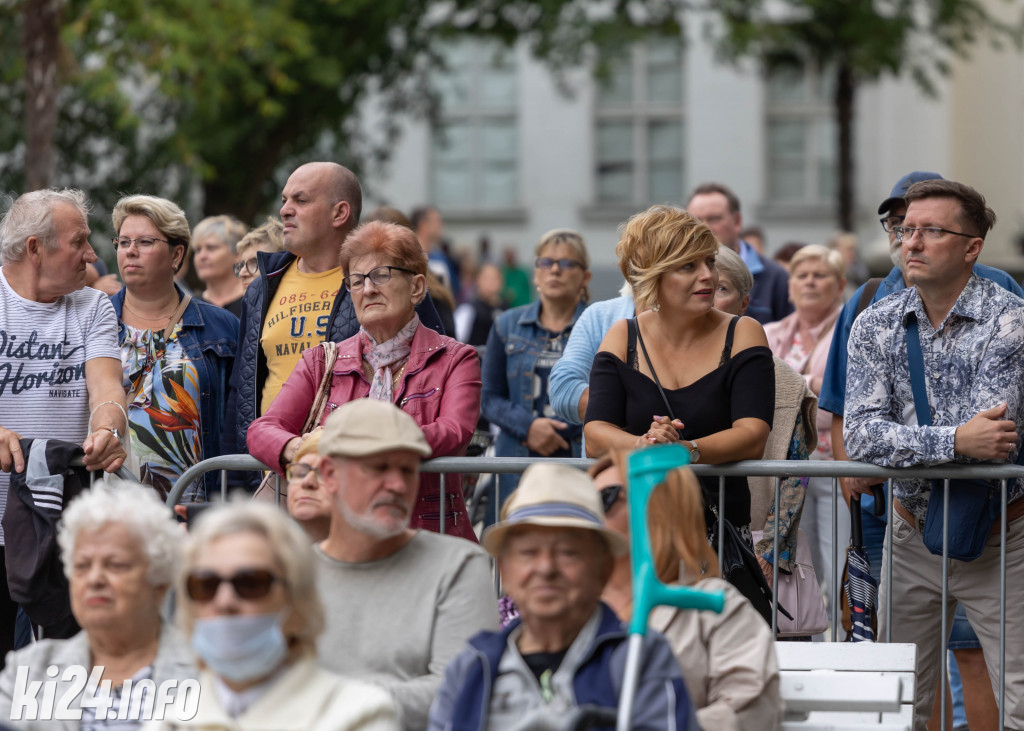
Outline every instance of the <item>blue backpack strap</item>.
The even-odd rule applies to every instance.
[[[925,382],[923,356],[920,341],[918,322],[915,314],[910,312],[910,320],[906,327],[906,345],[911,383],[918,423],[921,426],[931,426],[930,407]]]

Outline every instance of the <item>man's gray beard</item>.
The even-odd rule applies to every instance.
[[[353,529],[379,540],[386,540],[402,534],[408,527],[411,517],[411,509],[407,511],[405,519],[399,524],[392,528],[385,527],[370,515],[359,514],[352,510],[343,499],[339,499],[336,503],[346,523]]]
[[[898,242],[890,243],[889,252],[890,258],[894,266],[898,267],[903,273],[904,268],[901,251],[902,251],[902,245]]]

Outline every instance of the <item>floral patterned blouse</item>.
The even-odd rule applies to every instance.
[[[179,322],[168,341],[164,343],[163,332],[126,326],[126,336],[121,348],[124,385],[130,400],[128,406],[132,452],[139,464],[141,482],[153,486],[164,499],[176,480],[186,469],[202,460],[202,435],[200,419],[200,388],[196,369],[178,342],[181,326]],[[183,492],[181,503],[205,501],[204,482],[200,478]]]

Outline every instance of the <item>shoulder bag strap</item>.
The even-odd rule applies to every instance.
[[[884,279],[876,277],[868,280],[865,284],[858,302],[856,316],[858,316],[868,307]]]
[[[654,368],[645,345],[636,317],[634,317],[633,322],[636,332],[637,338],[647,363],[651,372],[652,377],[656,384],[665,404],[669,418],[675,421],[675,416],[667,398],[667,396],[662,386]]]
[[[911,384],[919,426],[927,426],[931,425],[930,409],[925,382],[923,356],[920,342],[919,329],[916,315],[911,313],[909,322],[906,327],[906,346]]]
[[[324,350],[324,371],[308,415],[302,430],[301,434],[306,434],[320,424],[327,404],[333,379],[333,370],[337,357],[337,344],[332,341],[326,341],[318,346]]]

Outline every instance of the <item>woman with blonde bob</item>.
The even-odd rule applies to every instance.
[[[717,557],[706,540],[700,484],[690,469],[674,469],[650,496],[647,522],[656,574],[661,581],[713,591],[724,591],[726,598],[722,613],[659,607],[650,614],[649,625],[666,636],[678,661],[701,728],[710,731],[763,731],[778,728],[782,716],[778,665],[771,631],[751,604],[732,585],[720,578]],[[629,520],[625,481],[625,450],[615,450],[590,467],[605,508],[606,525],[629,539]],[[630,555],[616,557],[612,574],[601,597],[626,622],[632,613],[632,595]]]
[[[387,691],[353,680],[343,679],[317,667],[316,642],[324,627],[324,611],[316,586],[312,545],[300,527],[274,506],[251,503],[234,503],[206,511],[189,534],[178,584],[178,622],[200,661],[202,689],[196,716],[186,725],[214,729],[247,729],[264,728],[327,731],[398,731],[397,711]],[[178,728],[172,721],[163,728]]]
[[[762,326],[751,318],[729,315],[713,307],[719,279],[716,263],[718,243],[708,226],[680,209],[658,205],[632,217],[625,226],[617,250],[620,268],[632,287],[638,316],[615,323],[603,340],[591,371],[590,395],[585,424],[585,439],[588,456],[599,456],[614,447],[631,448],[658,443],[683,442],[690,450],[692,463],[715,464],[762,457],[772,422],[774,407],[774,367]],[[745,477],[726,478],[724,512],[749,542],[750,496]],[[704,482],[705,506],[718,502],[718,479]],[[709,523],[715,518],[709,511],[704,515]]]

